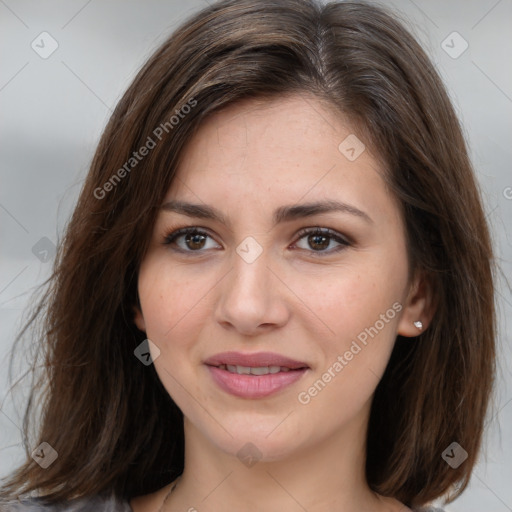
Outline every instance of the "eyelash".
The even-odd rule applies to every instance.
[[[309,250],[313,255],[322,257],[336,253],[343,250],[347,247],[352,245],[348,238],[328,228],[315,227],[313,228],[304,228],[296,235],[298,241],[307,236],[312,235],[320,235],[332,239],[340,244],[338,247],[327,251],[319,251]],[[180,237],[187,234],[204,235],[210,238],[213,238],[208,232],[200,230],[203,228],[193,227],[184,227],[176,230],[165,236],[163,244],[166,245],[171,245]],[[195,253],[200,254],[206,252],[203,250],[186,250],[175,246],[172,250],[183,253]],[[306,249],[298,249],[301,250],[308,250]]]

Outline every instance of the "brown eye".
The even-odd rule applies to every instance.
[[[189,234],[185,235],[184,239],[187,246],[189,248],[194,250],[203,248],[205,244],[206,236],[202,234],[198,233],[194,234]]]
[[[321,228],[317,227],[312,229],[305,229],[298,234],[300,240],[306,239],[307,247],[300,247],[300,248],[319,255],[327,255],[342,250],[351,244],[347,239],[340,234],[328,228]],[[333,242],[337,244],[331,250],[327,250]]]
[[[308,236],[308,242],[313,249],[316,250],[324,250],[328,248],[330,241],[330,237],[320,234],[312,234]]]
[[[207,247],[208,239],[213,240],[213,238],[207,233],[192,227],[193,228],[184,228],[177,230],[166,236],[163,243],[166,245],[175,245],[175,250],[183,252],[204,252],[203,249],[219,248],[218,244],[213,247]]]

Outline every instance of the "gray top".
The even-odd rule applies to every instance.
[[[0,512],[133,512],[128,501],[122,500],[114,496],[103,498],[97,496],[95,497],[78,499],[59,504],[49,506],[38,504],[38,499],[29,499],[21,501],[0,502]],[[416,509],[412,512],[444,512],[443,509],[430,507]]]
[[[46,505],[40,504],[36,498],[17,501],[0,502],[0,512],[133,512],[128,501],[121,500],[113,495],[109,497],[101,497],[97,496],[72,500],[52,505]]]

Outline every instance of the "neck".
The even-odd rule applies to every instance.
[[[221,450],[200,432],[195,426],[185,419],[185,469],[174,492],[170,495],[165,508],[169,512],[173,510],[204,510],[219,512],[228,509],[251,511],[293,511],[324,512],[338,510],[346,512],[365,510],[392,510],[368,487],[365,476],[367,414],[359,416],[341,431],[331,433],[319,443],[297,447],[293,452],[282,456],[258,458],[258,451],[253,451],[254,459],[245,463],[236,455],[237,450],[229,449]],[[231,438],[226,442],[226,446],[235,444]],[[251,449],[246,446],[245,451],[251,454]]]

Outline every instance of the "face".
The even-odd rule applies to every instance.
[[[160,351],[153,351],[155,368],[165,388],[184,413],[186,423],[210,443],[226,453],[235,454],[247,442],[254,443],[263,459],[274,460],[314,446],[367,421],[371,398],[388,361],[397,333],[407,336],[417,335],[412,321],[422,319],[423,300],[414,281],[409,283],[404,226],[398,206],[383,181],[384,166],[354,139],[354,130],[317,99],[292,96],[271,101],[248,101],[234,105],[206,120],[188,145],[174,181],[166,195],[153,232],[150,246],[140,268],[138,286],[141,306],[134,321]],[[179,208],[176,202],[198,204],[201,208]]]

